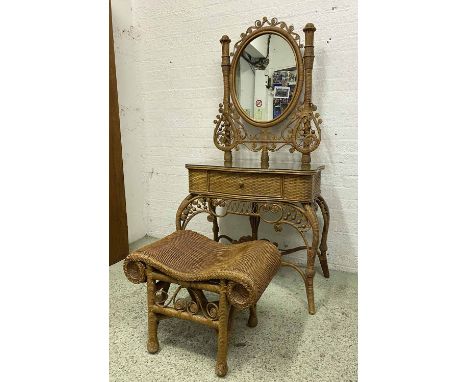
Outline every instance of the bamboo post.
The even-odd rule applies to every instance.
[[[221,64],[223,76],[224,91],[223,104],[223,109],[225,114],[229,113],[230,104],[229,106],[230,96],[229,79],[231,63],[230,65],[229,46],[231,40],[227,35],[223,35],[219,42],[222,44],[222,62]],[[232,151],[227,149],[224,153],[224,162],[232,162]],[[225,118],[225,124],[228,118]]]
[[[226,294],[227,289],[225,280],[220,280],[220,292],[219,309],[218,332],[218,345],[216,367],[216,374],[221,377],[225,376],[228,370],[227,362],[228,340],[228,325],[229,307]]]
[[[303,30],[305,34],[305,40],[303,60],[304,62],[304,81],[305,85],[304,98],[304,107],[307,112],[312,112],[312,73],[314,57],[314,33],[316,30],[315,26],[311,23],[307,23]],[[302,163],[310,163],[311,159],[310,157],[310,153],[302,153]],[[310,124],[310,120],[308,120],[306,128],[308,134],[311,128]]]
[[[159,351],[159,344],[157,335],[158,325],[158,319],[153,309],[155,302],[155,281],[152,277],[152,269],[148,266],[146,270],[147,276],[147,294],[148,316],[148,334],[147,349],[149,353],[155,353]]]

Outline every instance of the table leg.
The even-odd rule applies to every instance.
[[[258,240],[258,229],[260,222],[260,217],[255,215],[258,211],[258,203],[254,202],[252,202],[252,212],[253,214],[249,216],[250,225],[251,225],[252,240]]]
[[[208,215],[208,220],[213,222],[212,223],[213,227],[212,226],[213,236],[213,240],[218,242],[219,240],[219,227],[217,218],[214,213],[214,215]],[[214,212],[216,212],[216,208],[213,204],[211,200],[209,201],[210,205],[210,209]]]
[[[213,226],[212,231],[213,229],[213,237],[214,241],[219,241],[219,227],[218,222],[216,217],[213,217]]]
[[[312,234],[312,243],[307,249],[307,260],[306,275],[305,279],[306,283],[306,291],[308,303],[309,314],[315,314],[315,310],[314,291],[313,281],[315,274],[314,263],[315,265],[315,258],[318,251],[319,233],[319,226],[317,216],[314,208],[309,204],[304,205],[306,213],[307,218],[311,226]]]
[[[330,218],[328,205],[324,199],[320,194],[316,199],[317,204],[320,208],[324,222],[322,232],[320,244],[319,248],[320,248],[319,258],[322,270],[325,278],[330,278],[327,259],[327,238]]]

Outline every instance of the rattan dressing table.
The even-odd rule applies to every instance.
[[[302,250],[307,250],[307,267],[305,272],[293,263],[283,260],[282,265],[289,266],[297,270],[303,278],[306,287],[307,299],[310,313],[315,314],[313,284],[315,256],[318,255],[324,276],[328,278],[329,273],[326,255],[327,249],[327,236],[329,221],[329,213],[327,205],[320,193],[321,172],[324,166],[314,168],[309,166],[275,165],[264,168],[251,162],[234,161],[230,164],[218,163],[186,165],[189,175],[189,194],[184,200],[177,211],[176,224],[178,229],[185,229],[191,218],[200,213],[208,213],[208,219],[212,221],[214,240],[218,241],[224,239],[232,243],[258,239],[258,228],[261,221],[273,225],[276,231],[282,231],[282,224],[291,225],[301,236],[306,245],[281,251],[283,255]],[[237,241],[225,234],[220,234],[219,230],[218,219],[229,214],[249,216],[251,235],[242,237]],[[324,224],[320,235],[316,210],[321,209]],[[312,238],[308,238],[311,232]]]
[[[318,256],[324,276],[329,277],[327,258],[327,237],[329,222],[329,209],[320,191],[321,173],[325,166],[311,165],[311,152],[317,149],[321,140],[321,119],[316,107],[312,102],[312,72],[314,56],[313,42],[315,27],[311,22],[304,27],[305,40],[304,45],[292,26],[274,18],[270,20],[265,17],[246,30],[230,52],[230,39],[226,35],[221,38],[222,49],[221,64],[223,76],[224,96],[214,123],[213,141],[216,147],[224,152],[224,160],[217,163],[187,164],[190,194],[183,200],[177,212],[176,225],[178,230],[185,229],[192,217],[200,213],[206,213],[213,226],[214,240],[225,239],[232,243],[258,239],[258,228],[261,221],[272,224],[278,233],[284,224],[292,226],[301,236],[306,245],[282,251],[283,255],[306,249],[307,265],[305,271],[296,264],[283,260],[281,265],[290,266],[299,272],[305,283],[309,314],[315,314],[313,283],[315,257]],[[218,219],[229,214],[249,216],[252,235],[235,240],[224,233],[219,233]],[[269,152],[277,151],[288,145],[290,152],[301,152],[300,163],[269,164]],[[258,163],[245,162],[233,157],[233,151],[239,150],[240,146],[261,154]],[[321,234],[316,212],[320,209],[324,222]]]

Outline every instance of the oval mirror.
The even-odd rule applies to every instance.
[[[270,126],[277,120],[283,120],[296,102],[301,88],[298,84],[298,80],[303,78],[301,71],[302,65],[298,65],[297,55],[300,49],[294,50],[289,42],[282,35],[267,32],[259,35],[249,41],[241,47],[233,62],[234,88],[234,103],[244,118],[256,126],[265,127]]]

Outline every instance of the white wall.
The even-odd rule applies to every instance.
[[[231,48],[242,33],[258,19],[276,17],[295,26],[295,31],[303,35],[302,29],[308,21],[316,25],[313,100],[324,120],[321,146],[312,155],[312,163],[326,165],[322,178],[322,192],[330,207],[331,219],[328,244],[330,268],[357,272],[357,4],[356,0],[336,1],[323,0],[286,2],[277,0],[252,2],[247,0],[227,1],[216,0],[208,1],[182,0],[164,1],[141,0],[131,4],[132,21],[121,38],[115,24],[116,54],[120,104],[132,110],[122,122],[129,129],[135,129],[134,134],[125,133],[122,138],[124,147],[141,148],[142,160],[135,160],[144,170],[136,176],[138,185],[143,185],[148,234],[158,237],[166,235],[175,229],[175,214],[180,201],[188,194],[186,163],[203,162],[212,159],[222,159],[223,155],[212,143],[213,121],[223,96],[220,37],[225,34],[231,37]],[[268,225],[262,225],[260,235],[272,237],[282,246],[294,246],[301,241],[287,229],[278,237]],[[134,75],[124,72],[123,62],[133,62],[123,53],[124,48],[133,44],[135,70],[134,83],[124,77]],[[221,225],[222,230],[228,230],[236,235],[248,232],[248,222],[240,226],[238,220],[230,218]],[[210,233],[210,225],[200,215],[191,222],[190,228],[205,233]],[[300,155],[284,152],[271,154],[271,161],[300,160]],[[129,167],[130,154],[123,159],[128,173]],[[299,253],[293,256],[304,263],[305,256]],[[245,153],[247,157],[259,158],[259,154]],[[126,3],[122,0],[113,0],[114,12],[116,3]],[[131,138],[135,141],[133,146],[126,144]]]
[[[135,16],[130,0],[112,0],[112,15],[118,94],[120,109],[120,120],[122,147],[124,179],[126,199],[127,218],[129,242],[136,241],[147,234],[147,225],[145,219],[145,198],[147,186],[145,182],[144,165],[144,155],[145,151],[144,138],[144,111],[141,90],[142,77],[138,65],[139,54],[137,50],[140,37],[138,30],[135,26]]]

